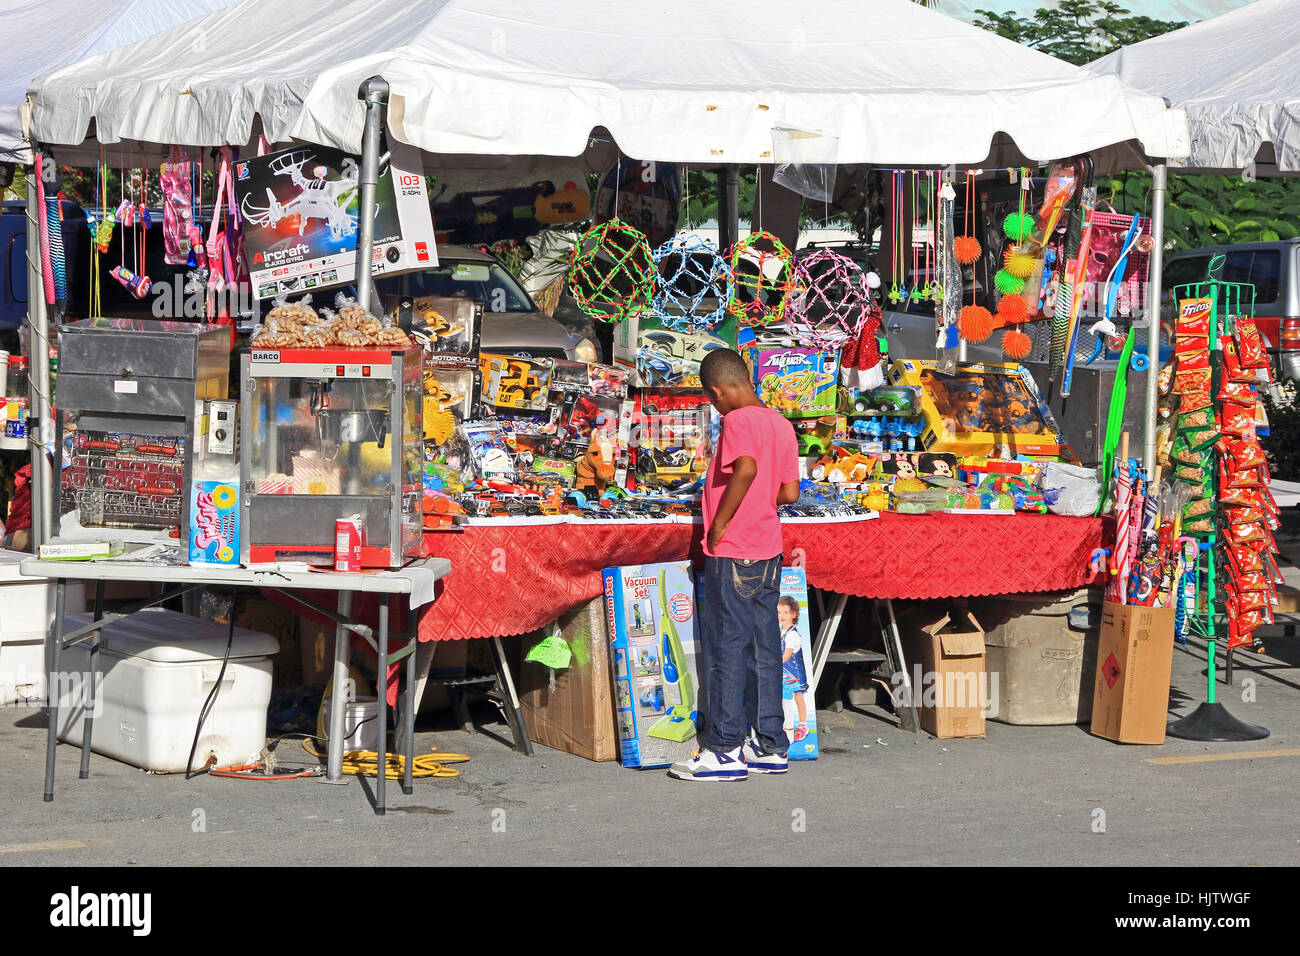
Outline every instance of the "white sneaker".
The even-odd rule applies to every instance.
[[[730,781],[746,779],[748,774],[746,764],[741,755],[741,747],[729,752],[716,752],[708,750],[697,751],[689,760],[673,764],[667,775],[676,779],[691,781]]]
[[[741,747],[741,757],[745,763],[748,770],[756,773],[773,774],[787,773],[788,769],[788,761],[786,755],[765,753],[754,738],[750,736]]]

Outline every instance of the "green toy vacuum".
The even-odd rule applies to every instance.
[[[694,690],[685,653],[674,623],[668,611],[666,592],[666,569],[659,579],[660,605],[660,628],[662,651],[662,669],[667,699],[677,698],[678,702],[647,731],[649,736],[681,743],[690,739],[697,734]]]

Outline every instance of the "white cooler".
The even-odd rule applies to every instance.
[[[147,609],[104,627],[96,673],[102,674],[93,729],[92,750],[147,770],[159,772],[184,772],[202,706],[217,680],[225,652],[229,626],[162,609]],[[272,685],[272,657],[279,649],[278,640],[268,634],[235,628],[230,658],[218,693],[201,731],[192,767],[202,768],[214,754],[217,768],[247,764],[265,746],[267,713]],[[87,702],[80,681],[70,680],[60,690],[59,739],[80,745]],[[89,640],[64,650],[60,670],[66,674],[87,672],[89,664]],[[91,614],[67,615],[66,631],[91,622]]]
[[[34,556],[28,553],[0,549],[0,706],[14,704],[38,705],[46,703],[44,641],[53,622],[55,599],[55,581],[20,575],[18,564]],[[69,581],[67,585],[67,608],[73,612],[83,611],[85,605],[83,581]]]

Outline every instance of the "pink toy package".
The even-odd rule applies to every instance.
[[[173,265],[188,265],[195,242],[192,233],[196,227],[193,221],[193,185],[192,172],[193,164],[186,149],[174,146],[170,150],[168,160],[162,164],[161,177],[163,200],[164,262]]]

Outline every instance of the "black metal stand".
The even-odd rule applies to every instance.
[[[1266,728],[1248,724],[1236,718],[1219,703],[1203,702],[1190,714],[1168,725],[1167,734],[1175,738],[1207,742],[1249,741],[1263,739],[1271,734]]]

